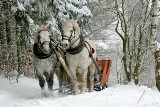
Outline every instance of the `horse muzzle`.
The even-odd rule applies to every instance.
[[[65,43],[67,42],[63,43],[62,42],[62,46],[65,50],[69,48],[69,43]]]
[[[50,50],[49,45],[43,45],[43,49],[44,53],[50,53]]]
[[[42,50],[45,54],[49,54],[51,51],[50,47],[50,43],[48,42],[44,42],[42,45]]]

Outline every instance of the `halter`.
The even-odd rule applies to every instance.
[[[49,42],[49,46],[51,50],[49,54],[44,53],[41,48],[42,48],[43,44],[49,41],[45,41],[42,43],[40,43],[39,38],[39,33],[42,31],[48,31],[49,33],[49,30],[45,29],[43,29],[39,31],[38,34],[38,43],[35,43],[33,47],[33,51],[35,55],[38,59],[45,59],[49,57],[50,57],[53,52],[51,41]],[[50,39],[51,39],[51,38],[50,37]]]

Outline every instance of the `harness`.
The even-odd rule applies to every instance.
[[[79,38],[77,38],[77,40],[76,40],[72,43],[71,44],[71,40],[76,37],[75,36],[73,36],[73,32],[74,34],[75,30],[73,26],[73,30],[70,36],[71,37],[69,37],[65,35],[62,36],[63,41],[64,40],[68,40],[70,42],[70,46],[74,44],[78,39],[80,39],[80,41],[77,47],[73,48],[71,48],[67,49],[67,51],[68,53],[73,55],[76,54],[77,54],[82,51],[84,47],[86,47],[89,53],[89,57],[91,58],[97,69],[100,74],[101,74],[101,71],[96,63],[95,59],[94,59],[92,54],[93,54],[95,50],[94,50],[88,42],[84,40],[84,38],[81,34]],[[89,47],[87,47],[88,44]]]
[[[62,42],[63,40],[68,40],[72,46],[78,39],[75,42],[71,43],[71,40],[75,38],[75,28],[73,27],[73,31],[71,31],[71,34],[69,38],[68,36],[65,35],[62,35]],[[63,34],[63,30],[62,30],[62,34]],[[74,35],[74,36],[71,36]],[[74,34],[73,34],[74,33]]]
[[[47,54],[42,51],[37,43],[35,43],[33,47],[33,52],[38,59],[45,59],[51,56],[53,52],[53,49],[50,47],[52,47],[50,42],[49,46],[51,49],[50,53],[48,54]]]
[[[54,51],[54,49],[52,47],[51,41],[49,42],[49,46],[51,50],[49,54],[44,53],[41,48],[42,46],[45,42],[44,42],[41,44],[38,39],[38,43],[35,43],[33,47],[33,52],[38,59],[45,59],[51,56]],[[40,30],[38,33],[38,35],[41,31],[49,31],[46,29],[42,29],[44,30]]]
[[[65,35],[62,35],[62,40],[68,40],[70,44],[70,47],[70,48],[66,50],[69,54],[73,54],[71,55],[77,54],[82,51],[85,45],[85,41],[83,36],[82,35],[78,36],[80,37],[78,38],[73,42],[71,44],[72,39],[76,38],[75,37],[75,29],[73,26],[73,31],[72,31],[70,36],[69,37]],[[77,47],[73,48],[71,48],[72,45],[78,40],[80,39],[80,41]]]
[[[67,51],[68,53],[73,55],[76,54],[77,54],[82,51],[85,45],[85,41],[82,35],[80,35],[80,41],[77,47],[73,48],[71,48],[67,49]]]
[[[95,58],[94,60],[92,53],[93,55],[93,49],[90,44],[86,41],[85,42],[85,46],[88,50],[89,54],[89,56],[92,60],[95,66],[96,66],[96,70],[97,69],[100,76],[101,77],[102,76],[101,71],[98,66],[95,60]],[[87,43],[89,47],[89,50],[88,47],[86,45]]]

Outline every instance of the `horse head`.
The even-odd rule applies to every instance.
[[[62,24],[62,45],[64,49],[67,49],[71,47],[75,47],[73,46],[76,45],[76,41],[77,43],[80,35],[80,28],[77,22],[73,20],[68,20],[66,21]]]
[[[51,51],[51,45],[50,47],[51,43],[51,36],[50,29],[51,25],[45,26],[41,25],[43,26],[39,26],[37,29],[37,32],[35,37],[34,40],[34,41],[38,46],[42,53],[43,52],[45,54],[49,54]]]

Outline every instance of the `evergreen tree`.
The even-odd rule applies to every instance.
[[[58,41],[61,37],[61,26],[64,20],[72,19],[77,20],[78,24],[79,23],[82,30],[81,30],[84,36],[90,32],[89,25],[89,20],[92,15],[89,9],[85,6],[87,2],[85,1],[87,0],[1,0],[0,3],[0,34],[0,44],[5,44],[9,50],[13,50],[9,56],[4,56],[7,54],[4,54],[3,59],[4,62],[8,62],[8,57],[11,63],[10,65],[16,64],[16,67],[10,67],[10,68],[18,70],[19,73],[24,73],[23,69],[26,65],[24,64],[30,59],[25,59],[31,54],[25,54],[30,52],[32,49],[33,41],[33,37],[36,31],[37,25],[46,25],[51,24],[52,26],[52,34],[54,39]],[[7,50],[6,53],[8,52]],[[17,64],[18,61],[18,66]]]

